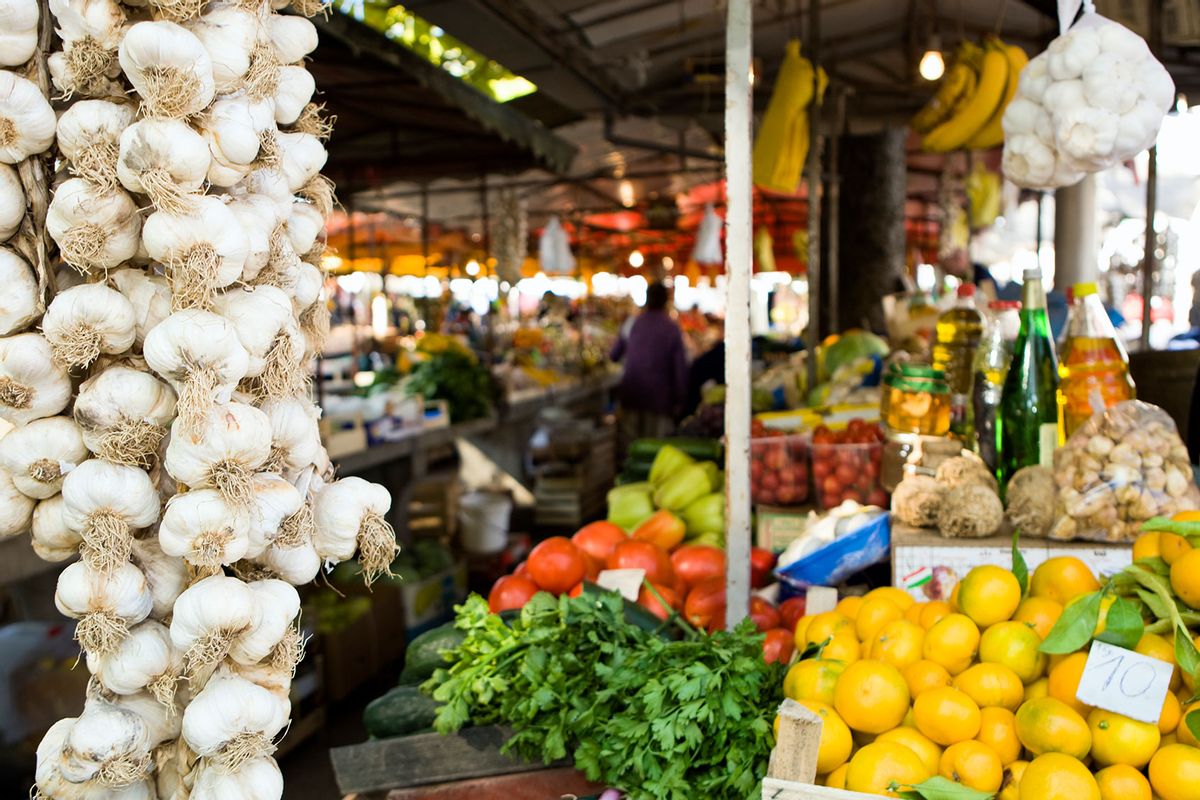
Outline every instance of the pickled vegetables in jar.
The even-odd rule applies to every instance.
[[[949,388],[946,383],[944,373],[927,365],[894,364],[884,379],[884,388],[881,404],[881,415],[889,431],[895,433],[909,433],[939,436],[949,432],[951,412]]]

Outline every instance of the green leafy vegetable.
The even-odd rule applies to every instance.
[[[1053,654],[1062,654],[1071,653],[1085,646],[1091,638],[1098,622],[1101,602],[1101,592],[1097,591],[1089,594],[1068,605],[1039,648],[1042,652]]]
[[[996,794],[970,788],[941,776],[936,776],[906,789],[895,783],[888,788],[900,797],[909,800],[991,800]]]
[[[468,352],[452,348],[430,355],[428,359],[414,365],[411,375],[404,384],[404,390],[409,395],[421,395],[427,400],[447,400],[451,422],[459,423],[486,416],[490,411],[494,387],[489,371]]]
[[[1012,539],[1012,571],[1018,581],[1022,597],[1028,592],[1029,576],[1027,564],[1019,548],[1019,531],[1014,531]]]
[[[1141,639],[1145,628],[1143,619],[1137,603],[1132,600],[1118,596],[1110,607],[1106,616],[1106,623],[1105,630],[1095,638],[1108,643],[1128,649],[1133,649]]]

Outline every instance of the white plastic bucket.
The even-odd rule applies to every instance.
[[[504,549],[508,543],[508,530],[512,507],[512,499],[506,494],[482,491],[472,491],[463,496],[460,502],[459,517],[462,542],[464,549],[469,553],[485,555],[495,553]]]

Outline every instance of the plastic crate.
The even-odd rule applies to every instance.
[[[846,500],[875,505],[885,508],[889,505],[887,493],[882,489],[880,480],[883,444],[878,442],[866,443],[814,443],[810,447],[815,506],[821,509],[834,508]]]
[[[751,498],[755,504],[789,507],[806,503],[810,495],[808,457],[810,444],[808,435],[783,435],[751,439]]]

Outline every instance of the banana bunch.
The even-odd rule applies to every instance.
[[[809,126],[807,109],[813,100],[813,65],[808,59],[801,57],[799,40],[792,40],[787,43],[784,58],[767,109],[759,126],[753,149],[753,181],[756,186],[775,192],[790,194],[797,190],[809,148]],[[819,69],[817,91],[822,98],[828,82],[825,70]]]
[[[913,128],[923,135],[922,148],[931,152],[948,152],[960,149],[984,149],[994,147],[1003,142],[1002,118],[1006,107],[1017,91],[1018,77],[1028,60],[1026,54],[1018,46],[1005,44],[996,37],[988,37],[981,46],[970,41],[960,44],[952,65],[942,80],[934,97],[917,113],[912,122]]]

